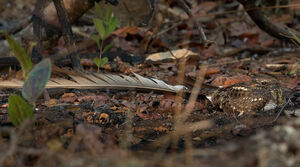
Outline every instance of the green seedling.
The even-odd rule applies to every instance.
[[[8,113],[10,118],[12,122],[15,126],[20,126],[25,119],[29,119],[33,118],[34,115],[32,107],[20,96],[15,94],[11,95],[10,94],[8,101],[9,106],[8,107]]]
[[[33,110],[36,101],[43,92],[51,74],[51,60],[47,58],[37,64],[32,69],[32,64],[31,60],[25,51],[23,47],[22,47],[6,33],[4,33],[9,45],[20,64],[23,72],[24,83],[23,85],[22,94],[23,98],[17,95],[10,95],[8,102],[9,107],[8,108],[9,115],[12,122],[15,126],[19,126],[25,119],[29,118],[33,118],[34,115]],[[29,105],[32,103],[33,107]],[[26,99],[29,103],[24,100]]]
[[[41,95],[43,92],[50,77],[51,73],[51,60],[48,58],[46,58],[34,66],[34,67],[30,72],[27,78],[24,82],[24,84],[22,90],[22,95],[28,102],[34,106],[36,101]]]
[[[26,77],[31,69],[32,67],[32,62],[31,60],[25,51],[26,50],[22,47],[12,38],[6,33],[2,32],[6,38],[8,42],[10,47],[14,54],[21,66],[23,74],[23,78],[27,78]]]
[[[98,71],[99,72],[100,67],[107,63],[108,61],[108,59],[106,58],[102,58],[102,55],[108,50],[112,47],[112,44],[109,44],[105,46],[103,46],[104,44],[104,40],[108,38],[116,28],[118,24],[118,22],[117,18],[113,15],[112,10],[110,5],[109,4],[106,10],[105,17],[100,8],[99,4],[95,2],[95,6],[96,12],[100,18],[101,19],[97,18],[93,19],[94,25],[97,31],[97,34],[92,35],[92,36],[95,41],[100,52],[99,55],[99,57],[93,59],[98,68],[97,72]]]

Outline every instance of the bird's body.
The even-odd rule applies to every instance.
[[[238,113],[241,115],[245,113],[258,111],[264,109],[266,110],[271,109],[277,106],[281,106],[284,103],[285,99],[283,95],[283,90],[277,81],[273,79],[255,79],[251,82],[241,83],[237,84],[224,88],[219,88],[212,96],[212,104],[217,107],[221,109],[225,112]]]

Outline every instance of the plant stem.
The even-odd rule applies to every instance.
[[[101,61],[102,58],[103,46],[104,40],[101,40],[101,42],[99,50],[99,57]],[[97,71],[98,72],[99,72],[100,66],[99,64]]]
[[[99,56],[100,60],[102,58],[103,46],[104,40],[101,40],[100,51]]]

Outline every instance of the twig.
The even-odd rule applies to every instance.
[[[275,118],[274,121],[273,119],[271,123],[275,123],[281,114],[283,110],[284,112],[284,110],[287,105],[292,103],[293,104],[290,99],[290,97],[287,102],[282,106],[279,112]]]
[[[186,106],[184,113],[181,114],[180,118],[179,118],[182,123],[186,121],[187,118],[193,110],[194,106],[198,96],[200,90],[203,82],[204,78],[208,65],[204,64],[205,65],[202,65],[197,76],[197,78],[191,93],[188,104]]]
[[[264,31],[270,35],[277,38],[281,40],[288,41],[293,41],[294,38],[293,37],[290,32],[293,29],[291,29],[287,27],[280,26],[271,22],[264,14],[263,12],[258,9],[253,9],[255,10],[251,10],[247,11],[248,14],[251,18],[256,24],[259,27]],[[237,0],[247,9],[252,8],[256,8],[256,6],[255,1],[243,0]],[[300,35],[300,33],[293,31],[296,35],[298,38]]]
[[[185,0],[176,0],[176,1],[179,5],[192,20],[196,25],[200,34],[200,37],[203,43],[204,43],[204,47],[206,48],[210,46],[210,45],[216,43],[213,41],[208,40],[201,25],[198,21],[199,20],[195,19],[188,6],[184,1]]]

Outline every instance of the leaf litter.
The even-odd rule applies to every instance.
[[[34,120],[23,123],[20,128],[16,129],[12,126],[6,107],[8,95],[12,93],[20,94],[20,90],[1,88],[1,101],[0,118],[1,128],[0,143],[1,166],[14,166],[18,164],[26,166],[180,166],[191,164],[195,166],[253,166],[271,164],[296,166],[300,163],[299,156],[299,118],[292,117],[288,114],[281,116],[276,123],[270,123],[277,113],[273,112],[260,112],[239,117],[237,122],[232,115],[218,111],[214,108],[204,95],[209,94],[210,90],[221,86],[225,87],[236,83],[248,81],[254,75],[267,75],[277,79],[283,87],[299,92],[299,71],[295,70],[299,64],[299,58],[297,53],[290,53],[280,52],[283,44],[278,40],[265,34],[241,10],[238,3],[232,1],[217,3],[213,1],[201,2],[192,1],[192,11],[205,27],[205,32],[210,40],[216,41],[215,45],[205,48],[199,40],[199,34],[192,22],[178,7],[176,3],[172,3],[170,7],[163,4],[158,8],[165,20],[157,33],[152,29],[143,28],[132,26],[115,31],[110,39],[114,45],[108,52],[121,52],[131,53],[127,57],[121,54],[111,60],[109,54],[105,55],[109,58],[108,68],[102,68],[100,71],[126,75],[134,73],[144,77],[159,79],[171,85],[177,85],[181,70],[180,63],[185,63],[184,80],[183,84],[192,88],[204,59],[208,65],[202,87],[190,114],[185,122],[181,122],[182,126],[177,127],[176,118],[177,111],[184,112],[188,107],[190,93],[180,98],[175,94],[164,92],[143,92],[143,90],[121,90],[97,88],[83,90],[74,88],[69,89],[59,88],[49,89],[49,96],[54,99],[48,106],[43,97],[37,100]],[[144,61],[138,64],[133,63],[136,57],[142,56],[146,59],[154,55],[168,55],[167,59],[157,56],[151,61]],[[84,50],[79,53],[85,56],[92,52],[97,53],[97,47],[94,43],[89,49]],[[53,72],[52,76],[73,82],[75,78]],[[178,50],[188,50],[192,55],[175,55]],[[292,99],[297,109],[299,105],[299,95],[294,95]],[[90,64],[85,66],[85,70],[95,72],[96,67]],[[272,64],[289,66],[280,68],[273,68]],[[295,19],[288,23],[297,28]],[[0,13],[7,17],[5,11]],[[299,15],[295,11],[294,18]],[[154,39],[148,38],[154,35]]]

